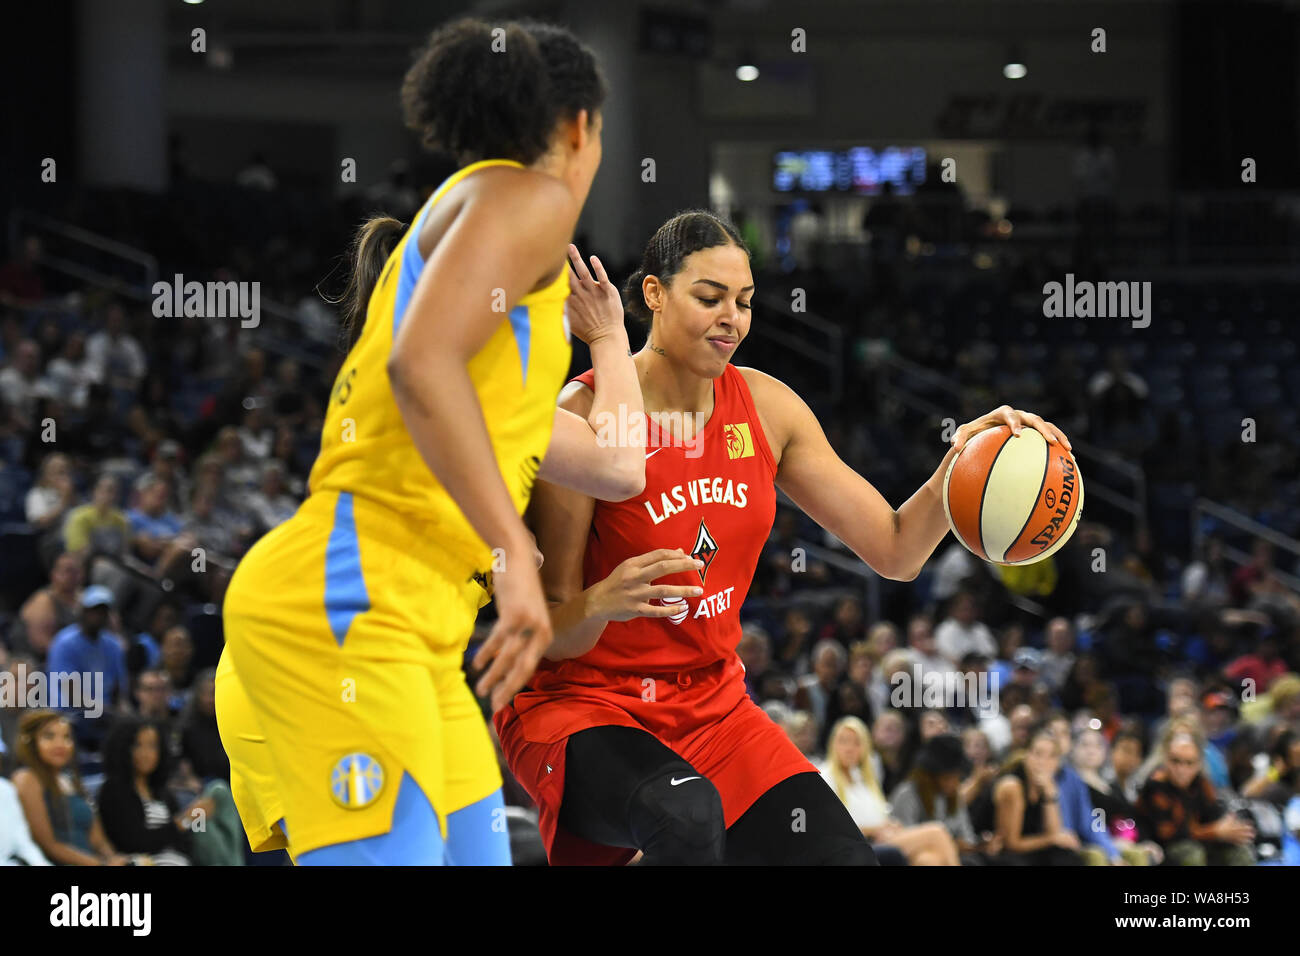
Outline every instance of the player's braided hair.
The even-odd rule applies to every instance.
[[[655,275],[663,285],[669,285],[672,279],[681,269],[686,258],[696,251],[724,245],[735,245],[749,255],[750,251],[734,225],[728,221],[706,210],[694,209],[681,212],[664,223],[655,233],[646,245],[640,265],[624,285],[623,296],[625,312],[640,322],[648,324],[652,315],[644,300],[642,285],[646,276]]]

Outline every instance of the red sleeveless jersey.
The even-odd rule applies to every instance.
[[[597,500],[584,558],[584,589],[606,577],[625,559],[661,548],[680,549],[704,562],[703,568],[657,579],[654,583],[702,586],[702,596],[682,599],[677,613],[668,618],[637,618],[624,622],[609,622],[594,649],[576,660],[599,669],[640,674],[677,673],[732,659],[741,635],[739,614],[761,552],[772,528],[776,504],[776,463],[759,422],[750,391],[741,373],[730,363],[714,384],[715,409],[694,442],[673,446],[670,429],[650,427],[647,444],[645,492],[619,504]],[[594,369],[575,378],[592,388]],[[539,670],[563,666],[543,661]]]

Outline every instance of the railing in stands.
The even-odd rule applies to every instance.
[[[148,302],[152,299],[154,285],[159,279],[159,264],[156,257],[136,247],[111,239],[69,223],[23,209],[11,211],[8,223],[10,247],[15,249],[22,237],[33,236],[42,239],[47,251],[52,245],[60,250],[60,254],[42,253],[40,264],[53,271],[104,289],[137,302]],[[262,313],[285,324],[292,334],[285,336],[268,335],[258,344],[273,354],[294,359],[307,366],[318,368],[325,364],[318,354],[302,347],[299,342],[310,339],[305,320],[292,307],[260,297],[259,306]],[[117,265],[120,272],[138,275],[138,281],[106,268]]]
[[[53,245],[63,251],[65,255],[42,254],[41,264],[47,268],[111,290],[119,294],[138,300],[147,299],[159,273],[158,261],[155,257],[141,250],[62,221],[23,209],[14,209],[10,215],[8,225],[10,248],[16,249],[22,237],[33,236],[41,239],[47,250]],[[103,270],[102,266],[105,260],[127,266],[127,272],[139,271],[139,282]],[[66,257],[75,252],[86,254],[81,261]],[[62,240],[51,244],[50,237]]]
[[[779,328],[772,322],[753,323],[751,332],[769,340],[824,367],[831,400],[836,403],[842,398],[844,386],[843,377],[844,331],[838,324],[812,312],[797,312],[781,297],[769,294],[759,294],[754,297],[764,308],[779,313],[785,318],[803,327],[804,336]],[[808,335],[824,338],[824,345],[812,344]]]
[[[1204,518],[1208,516],[1259,539],[1267,541],[1276,548],[1280,548],[1300,557],[1300,540],[1291,538],[1252,519],[1238,511],[1204,498],[1197,498],[1191,509],[1191,532],[1196,555],[1203,554],[1204,539],[1207,535]],[[1223,555],[1238,565],[1248,564],[1252,558],[1250,554],[1223,541]],[[1292,590],[1300,594],[1300,578],[1275,568],[1274,576]]]

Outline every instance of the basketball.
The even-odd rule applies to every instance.
[[[1050,445],[1039,432],[1026,426],[1017,437],[1006,424],[982,431],[968,442],[950,464],[944,480],[943,503],[951,527],[958,540],[974,554],[995,564],[1016,565],[1033,563],[1054,554],[1073,534],[1083,508],[1083,481],[1073,454],[1061,446]]]

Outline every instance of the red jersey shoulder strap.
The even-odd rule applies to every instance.
[[[594,390],[594,368],[591,368],[570,379],[568,383],[579,382]]]

